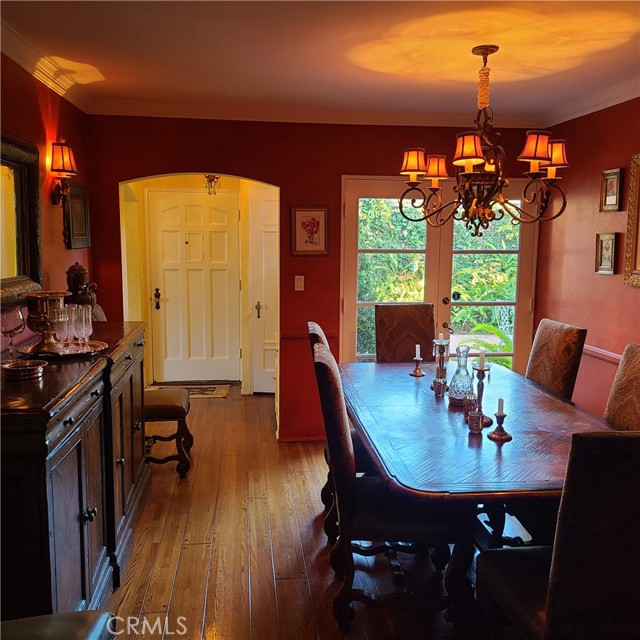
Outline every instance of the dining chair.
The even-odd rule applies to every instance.
[[[376,357],[376,361],[381,363],[402,362],[412,362],[415,356],[416,345],[421,345],[422,361],[433,361],[432,344],[435,336],[434,305],[430,303],[402,303],[398,304],[375,304]]]
[[[629,640],[640,636],[640,608],[637,603],[640,592],[640,438],[640,432],[611,431],[573,434],[567,470],[561,499],[554,545],[496,549],[481,552],[477,560],[477,592],[480,620],[480,638],[490,638],[495,623],[504,620],[525,640]]]
[[[525,376],[566,400],[571,401],[585,341],[587,330],[582,328],[544,318],[539,323],[528,360]]]
[[[333,544],[337,541],[338,529],[338,522],[336,508],[333,493],[333,484],[328,447],[325,447],[324,456],[328,467],[327,480],[321,491],[321,500],[327,513],[324,522],[324,528],[329,544]],[[377,471],[356,430],[350,426],[350,433],[355,457],[356,473],[371,475],[377,475]],[[319,343],[330,349],[326,334],[318,323],[308,320],[308,332],[312,358],[314,354],[314,346]]]
[[[407,593],[373,594],[353,587],[355,572],[352,541],[399,541],[372,545],[364,555],[373,555],[397,548],[413,552],[427,548],[441,549],[458,540],[462,522],[468,521],[461,505],[416,499],[393,493],[386,488],[379,477],[357,476],[353,444],[350,433],[341,379],[337,364],[331,352],[324,344],[319,343],[314,346],[314,363],[331,463],[335,500],[338,516],[339,536],[330,554],[330,564],[337,578],[342,584],[333,604],[333,613],[341,628],[345,631],[356,613],[350,604],[356,600],[373,606],[391,605],[407,599]],[[439,579],[438,594],[421,603],[429,610],[434,612],[448,607],[448,598],[441,593]],[[411,547],[400,543],[414,543]],[[435,573],[436,578],[441,578],[441,574]]]
[[[640,427],[640,344],[630,343],[625,348],[618,366],[611,388],[604,414],[605,419],[619,429],[638,431]]]

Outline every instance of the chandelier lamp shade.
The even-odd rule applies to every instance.
[[[77,174],[77,168],[72,148],[63,138],[58,142],[52,143],[51,166],[50,170],[54,177],[55,183],[52,194],[52,203],[63,207],[69,194],[69,178]]]
[[[405,149],[400,174],[407,177],[407,188],[399,198],[399,212],[408,220],[418,222],[426,220],[432,227],[442,226],[452,219],[462,221],[473,236],[481,237],[492,221],[509,216],[513,224],[530,223],[557,218],[564,212],[567,202],[566,194],[558,183],[557,169],[568,167],[565,140],[552,139],[549,131],[528,130],[524,147],[517,160],[529,163],[529,171],[524,173],[528,181],[523,188],[518,204],[509,200],[503,192],[509,185],[509,180],[504,174],[506,155],[504,148],[499,144],[500,134],[493,129],[493,111],[489,104],[489,79],[488,56],[499,50],[497,45],[483,45],[472,48],[472,54],[483,57],[483,67],[479,70],[478,111],[474,124],[476,129],[458,134],[452,163],[455,168],[454,200],[442,203],[442,188],[438,181],[449,178],[444,155],[425,155],[425,149],[420,147]]]

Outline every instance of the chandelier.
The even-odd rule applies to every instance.
[[[562,214],[567,204],[566,194],[557,183],[560,178],[556,174],[557,168],[568,167],[565,140],[551,140],[549,131],[528,130],[524,148],[517,160],[530,162],[529,171],[523,174],[529,179],[523,189],[520,201],[531,209],[522,208],[506,198],[502,191],[509,186],[509,179],[504,176],[506,152],[499,144],[500,134],[492,129],[493,111],[489,104],[489,71],[486,58],[500,49],[495,45],[482,45],[472,48],[473,55],[483,56],[483,67],[479,70],[478,111],[474,124],[476,129],[457,134],[453,164],[456,168],[455,199],[443,204],[439,181],[448,178],[445,155],[425,155],[424,148],[405,149],[400,175],[408,176],[407,185],[399,200],[399,212],[408,220],[416,222],[426,220],[431,226],[440,227],[452,219],[462,221],[473,236],[481,237],[492,221],[510,216],[512,224],[537,222],[556,218]],[[560,196],[561,202],[558,208],[551,207],[554,192]],[[424,189],[420,186],[422,179],[430,179],[430,186]],[[413,210],[405,211],[405,203],[409,199]]]

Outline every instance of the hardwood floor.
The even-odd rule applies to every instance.
[[[195,439],[191,470],[185,479],[179,480],[173,463],[153,466],[149,493],[134,532],[134,545],[124,583],[111,597],[108,608],[117,616],[117,638],[182,638],[215,640],[330,640],[339,638],[378,640],[422,638],[435,640],[446,636],[450,630],[441,613],[431,619],[415,608],[375,609],[356,604],[357,615],[347,634],[341,634],[330,610],[337,586],[328,562],[329,548],[322,528],[323,512],[319,494],[327,476],[322,442],[284,443],[276,442],[273,395],[242,396],[235,385],[227,398],[192,398],[188,422]],[[393,590],[387,559],[359,559],[358,582],[372,590]],[[409,577],[429,575],[428,559],[404,560]],[[170,423],[148,423],[147,433],[169,433],[174,426]],[[156,443],[153,454],[161,457],[172,450],[172,443]]]

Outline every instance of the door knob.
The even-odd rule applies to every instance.
[[[452,334],[456,331],[449,326],[448,322],[443,322],[442,327],[447,330]]]
[[[160,309],[160,301],[161,295],[159,289],[160,288],[155,288],[154,298],[155,300],[155,309],[158,310]]]
[[[260,302],[259,300],[255,306],[255,308],[257,312],[257,318],[260,319],[261,315],[261,311],[262,307]]]

